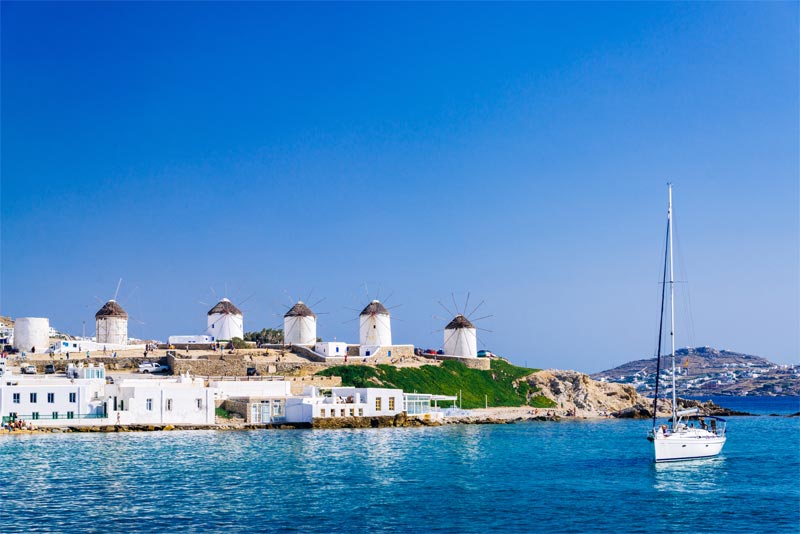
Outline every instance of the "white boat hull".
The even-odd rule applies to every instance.
[[[706,458],[716,456],[720,453],[726,441],[726,437],[716,435],[710,432],[702,431],[689,431],[689,432],[664,435],[657,434],[653,441],[655,448],[655,462],[664,462],[688,460]]]

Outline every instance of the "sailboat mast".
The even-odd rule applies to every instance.
[[[674,306],[674,277],[673,254],[673,232],[672,209],[672,183],[668,184],[669,197],[668,214],[669,236],[669,278],[670,300],[670,333],[671,347],[672,369],[672,397],[673,419],[673,429],[677,421],[676,419],[677,405],[676,386],[675,347],[675,329]]]

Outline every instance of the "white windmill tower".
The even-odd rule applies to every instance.
[[[458,313],[445,328],[444,333],[444,354],[449,355],[467,358],[477,358],[477,329],[469,319],[462,314]]]
[[[302,301],[298,301],[288,310],[284,316],[284,344],[307,345],[313,345],[317,342],[316,319],[316,314]]]
[[[468,312],[470,293],[468,293],[463,308],[459,309],[456,299],[455,294],[451,293],[455,310],[452,311],[439,300],[438,304],[454,318],[444,327],[444,342],[443,351],[445,355],[466,358],[478,358],[478,343],[477,330],[490,331],[475,326],[475,322],[493,316],[489,315],[477,318],[472,318],[477,310],[481,308],[485,301],[481,301],[472,311]]]
[[[128,342],[128,314],[114,299],[110,299],[95,313],[96,327],[96,339],[97,343],[113,345],[126,345]]]
[[[122,283],[122,278],[120,278],[117,285],[113,298],[108,300],[95,314],[96,328],[96,342],[109,345],[128,345],[128,325],[129,315],[119,304],[116,300]]]
[[[217,304],[208,311],[207,327],[206,334],[213,337],[218,341],[229,341],[236,337],[237,338],[243,339],[244,335],[243,328],[243,313],[227,298],[222,298]]]
[[[362,311],[359,316],[360,324],[360,351],[362,356],[371,356],[378,348],[392,345],[391,334],[391,324],[390,313],[380,301],[376,300],[372,300]]]

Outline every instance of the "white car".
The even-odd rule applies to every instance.
[[[170,370],[168,366],[152,362],[142,362],[138,367],[139,372],[144,374],[161,372]]]
[[[37,370],[35,366],[33,365],[27,365],[21,367],[21,373],[24,374],[37,374]]]

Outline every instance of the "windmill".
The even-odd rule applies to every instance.
[[[374,299],[360,312],[359,317],[360,326],[359,333],[360,350],[362,356],[370,356],[378,348],[392,345],[391,334],[391,318],[389,310],[378,300]]]
[[[123,280],[120,278],[115,291],[113,298],[104,303],[102,307],[95,313],[96,329],[96,342],[100,344],[115,345],[128,345],[128,323],[129,315],[116,300]]]
[[[452,311],[439,301],[439,305],[447,311],[451,316],[455,315],[453,319],[444,327],[444,351],[445,355],[467,358],[476,358],[478,353],[477,346],[478,339],[477,334],[478,328],[472,323],[493,316],[488,315],[475,319],[470,320],[470,316],[474,315],[477,310],[485,303],[482,300],[472,311],[467,312],[470,295],[468,292],[464,306],[460,309],[456,302],[455,296],[451,293],[455,312]]]
[[[255,295],[252,294],[240,302],[238,308],[229,298],[225,297],[221,298],[207,313],[207,326],[205,334],[214,338],[214,341],[230,341],[234,338],[244,339],[243,318],[243,313],[240,308]],[[217,299],[217,294],[213,287],[209,286],[211,292]],[[197,301],[202,305],[207,306],[207,302]],[[227,283],[225,289],[227,293]],[[239,293],[238,289],[235,293]]]
[[[225,296],[207,312],[207,327],[206,334],[213,337],[218,341],[229,341],[235,338],[243,339],[244,335],[243,328],[243,312],[227,298]]]

